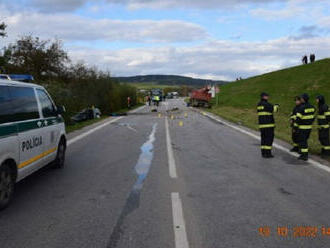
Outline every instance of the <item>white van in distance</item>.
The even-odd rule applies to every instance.
[[[64,164],[66,147],[66,136],[64,120],[61,115],[64,111],[64,107],[56,107],[56,106],[47,92],[43,87],[38,85],[0,79],[0,210],[8,206],[13,196],[15,183],[48,164],[53,163],[55,167],[62,168]]]

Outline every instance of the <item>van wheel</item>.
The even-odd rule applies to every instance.
[[[64,167],[65,159],[66,148],[65,141],[62,139],[59,144],[57,151],[57,155],[55,160],[54,163],[54,168],[62,168]]]
[[[13,198],[15,183],[15,178],[10,168],[7,164],[4,164],[0,166],[0,210],[1,210],[7,207],[12,199]]]

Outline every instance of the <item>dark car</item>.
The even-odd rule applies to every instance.
[[[101,116],[101,111],[97,108],[87,108],[89,109],[85,109],[72,117],[70,118],[75,122],[82,122],[88,120],[94,119],[96,118],[100,118]]]

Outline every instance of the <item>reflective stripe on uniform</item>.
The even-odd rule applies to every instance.
[[[301,129],[307,130],[308,129],[312,129],[312,125],[299,125],[298,128]]]
[[[300,118],[303,116],[301,113],[297,113],[296,116]]]
[[[324,129],[330,128],[330,125],[328,124],[326,125],[320,125],[317,127],[322,128],[326,128]]]
[[[323,149],[326,150],[330,150],[330,146],[324,146]]]
[[[268,112],[258,112],[258,115],[261,116],[269,116],[274,115],[272,113]]]
[[[324,115],[318,115],[317,118],[320,119],[326,119],[326,116]]]
[[[271,150],[272,148],[272,146],[261,146],[261,149],[266,150]]]
[[[263,110],[264,108],[264,106],[258,106],[257,109],[259,110]]]
[[[330,112],[325,112],[326,117],[327,116],[330,116]]]
[[[313,119],[315,118],[314,115],[309,115],[303,116],[303,115],[299,118],[304,120]]]
[[[308,153],[309,151],[308,147],[307,149],[301,149],[301,152],[304,153]]]
[[[305,109],[304,112],[307,113],[311,113],[315,112],[315,109],[313,108],[307,108],[309,109]]]
[[[294,127],[298,127],[300,126],[296,123],[294,123]]]
[[[278,112],[279,108],[276,104],[274,107],[274,111],[275,113]]]
[[[296,120],[297,116],[296,115],[292,115],[290,118],[294,120]]]
[[[264,125],[259,125],[259,127],[260,129],[265,128],[270,128],[275,127],[275,124],[262,124]]]
[[[298,147],[298,144],[297,143],[293,143],[294,148],[295,147]]]

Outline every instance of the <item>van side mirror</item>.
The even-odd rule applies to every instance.
[[[66,110],[64,106],[56,106],[57,110],[57,114],[61,115],[66,112]]]

